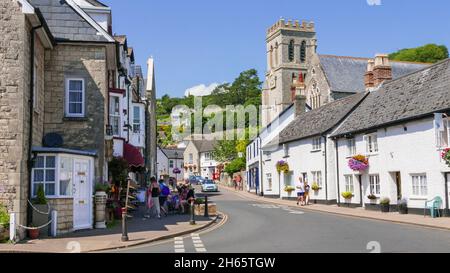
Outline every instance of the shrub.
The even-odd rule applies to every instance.
[[[95,186],[95,192],[103,192],[101,191],[108,193],[110,192],[111,188],[109,184],[97,183]]]
[[[203,198],[196,198],[194,202],[194,204],[198,205],[203,204],[205,203],[205,199]]]
[[[10,216],[5,206],[0,205],[0,226],[1,224],[4,228],[8,229],[9,227],[10,220]]]
[[[351,199],[353,197],[353,193],[351,192],[342,192],[341,195],[344,199]]]
[[[120,157],[114,157],[108,164],[109,169],[111,174],[112,182],[116,185],[118,186],[127,181],[128,175],[128,169],[129,165],[127,161],[124,158]]]
[[[383,205],[389,205],[390,203],[390,199],[386,197],[384,199],[383,197],[380,201],[380,204]]]
[[[47,204],[47,200],[45,196],[44,187],[41,183],[38,187],[37,194],[36,199],[35,197],[34,203],[37,205],[45,205]]]
[[[406,199],[402,199],[398,201],[398,207],[401,208],[407,208],[407,201]]]
[[[288,173],[290,170],[288,163],[285,161],[281,160],[277,162],[276,165],[277,172],[279,173],[283,172],[284,173]]]

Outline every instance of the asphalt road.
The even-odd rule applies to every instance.
[[[213,230],[206,232],[173,239],[154,244],[140,246],[115,252],[150,253],[195,253],[199,252],[218,253],[311,253],[367,253],[371,252],[394,253],[427,252],[450,252],[450,231],[371,220],[340,216],[324,213],[306,211],[293,207],[285,207],[246,200],[227,190],[221,192],[210,194],[210,200],[216,202],[219,210],[227,214],[227,222]]]

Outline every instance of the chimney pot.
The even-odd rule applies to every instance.
[[[390,63],[389,58],[387,54],[377,54],[375,57],[375,61],[373,69],[373,77],[374,87],[377,87],[382,83],[387,80],[392,80],[392,67]]]

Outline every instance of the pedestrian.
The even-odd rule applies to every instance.
[[[237,191],[237,186],[238,186],[236,178],[236,176],[234,176],[232,182],[233,180],[233,183],[235,191]]]
[[[150,190],[151,197],[153,205],[152,208],[154,208],[156,211],[157,216],[160,220],[161,216],[161,212],[160,207],[159,196],[161,192],[161,190],[157,181],[156,178],[152,177],[151,181]]]
[[[304,182],[305,186],[305,196],[304,194],[305,204],[308,205],[309,205],[309,201],[310,197],[309,198],[310,187],[307,181]]]
[[[166,185],[164,180],[160,180],[159,183],[160,190],[159,201],[161,209],[161,210],[164,214],[166,217],[168,214],[168,208],[166,207],[166,203],[167,199],[170,194],[170,190],[168,186]]]
[[[302,177],[299,177],[299,183],[297,187],[296,187],[298,191],[297,192],[297,205],[299,205],[299,203],[302,207],[304,203],[305,188],[305,184]]]

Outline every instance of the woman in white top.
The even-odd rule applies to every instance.
[[[303,207],[304,203],[305,189],[305,185],[302,177],[299,177],[299,184],[296,188],[298,189],[297,196],[297,205],[299,205],[299,202]]]

